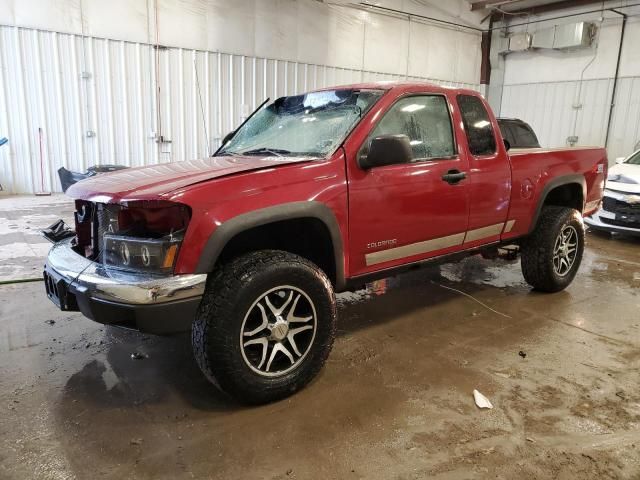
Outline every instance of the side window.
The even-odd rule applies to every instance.
[[[460,109],[467,138],[469,147],[471,152],[474,156],[490,155],[496,152],[496,142],[495,137],[488,113],[480,99],[474,96],[466,95],[458,95],[457,102]]]
[[[525,148],[529,148],[538,147],[538,141],[533,132],[529,129],[523,125],[518,124],[514,124],[513,129],[516,135],[517,140],[517,144]]]
[[[370,135],[367,142],[367,148],[371,139],[383,135],[393,135],[402,134],[408,136],[412,147],[414,161],[426,159],[449,157],[455,155],[455,144],[450,116],[446,98],[439,95],[432,95],[428,96],[413,96],[404,98],[395,103],[379,122]]]
[[[509,142],[511,146],[515,148],[517,144],[514,134],[509,123],[509,122],[499,120],[498,122],[501,133],[503,138]]]

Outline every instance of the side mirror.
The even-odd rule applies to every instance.
[[[382,135],[371,140],[368,153],[360,155],[358,162],[359,167],[364,170],[387,165],[408,163],[412,161],[413,157],[413,152],[407,135]]]
[[[616,158],[615,162],[616,164],[620,164],[624,163],[624,162],[626,159],[626,157],[619,157],[617,158]]]
[[[503,139],[506,150],[507,151],[509,151],[511,148],[511,144],[507,139]]]
[[[223,145],[223,146],[229,141],[232,139],[236,132],[237,131],[230,131],[223,139],[221,145]]]

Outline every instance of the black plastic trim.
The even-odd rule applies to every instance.
[[[125,304],[89,297],[82,288],[72,286],[70,290],[74,293],[79,309],[83,315],[99,323],[114,326],[137,330],[142,332],[160,335],[165,335],[190,331],[191,327],[202,297],[195,297],[171,302],[149,305],[135,305]]]
[[[570,174],[554,178],[545,185],[539,198],[535,213],[529,229],[529,234],[534,230],[536,226],[543,207],[549,194],[554,189],[566,185],[575,184],[579,185],[582,189],[583,196],[582,201],[582,207],[580,211],[582,215],[587,195],[586,181],[583,175],[579,174]]]
[[[233,218],[225,222],[217,228],[208,240],[204,247],[194,273],[199,274],[212,272],[219,256],[230,240],[237,235],[252,228],[280,221],[305,218],[314,218],[322,221],[330,233],[333,245],[336,276],[336,289],[341,290],[345,285],[344,262],[344,252],[339,225],[331,209],[321,202],[313,201],[300,201],[264,208],[246,213]]]

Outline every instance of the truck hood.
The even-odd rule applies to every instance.
[[[115,172],[102,174],[81,181],[71,186],[66,192],[69,197],[103,203],[115,203],[125,201],[147,200],[162,198],[178,189],[201,182],[225,176],[262,169],[303,162],[313,161],[316,157],[236,156],[219,156],[202,159],[161,164],[120,170]]]
[[[640,165],[628,164],[618,164],[610,167],[606,184],[606,188],[627,193],[640,193]],[[623,181],[616,181],[618,180],[625,180]]]

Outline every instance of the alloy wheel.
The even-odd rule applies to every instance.
[[[297,287],[286,285],[273,288],[259,296],[257,300],[252,304],[244,318],[240,333],[240,343],[243,359],[249,368],[260,375],[270,377],[281,376],[291,371],[300,365],[309,352],[315,338],[317,322],[315,306],[309,296]]]
[[[575,228],[571,225],[565,225],[561,230],[555,242],[553,253],[553,266],[556,274],[562,277],[566,276],[570,271],[577,257],[578,241],[578,234]]]

